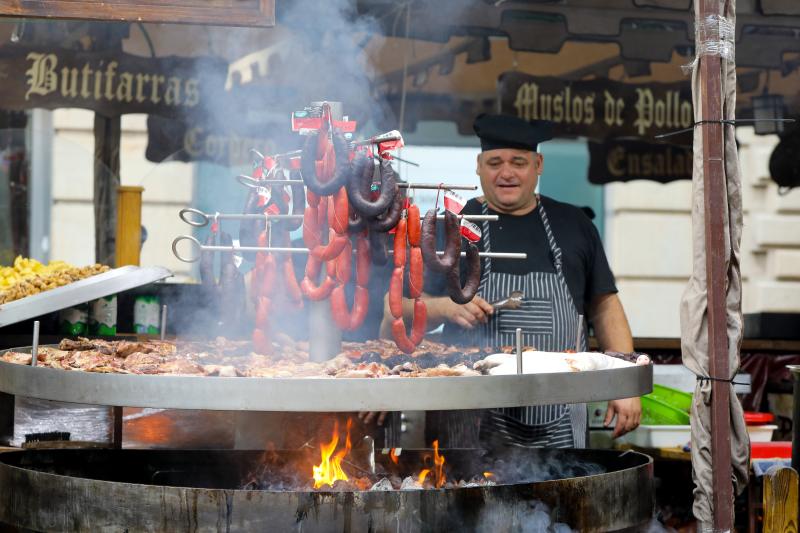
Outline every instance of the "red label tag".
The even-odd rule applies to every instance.
[[[271,197],[271,192],[270,188],[266,187],[258,187],[257,192],[259,196],[258,205],[263,207],[270,201]]]
[[[446,190],[444,196],[444,206],[446,210],[451,212],[456,215],[460,214],[466,202],[461,196],[454,192],[450,190]]]
[[[272,203],[266,208],[265,213],[269,215],[275,215],[280,214],[280,210],[279,206],[275,203]]]
[[[471,242],[476,242],[480,240],[482,233],[479,227],[475,224],[463,218],[461,221],[461,235]]]

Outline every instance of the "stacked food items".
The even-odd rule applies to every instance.
[[[62,340],[58,348],[39,347],[37,366],[73,371],[131,374],[167,374],[232,377],[295,378],[311,377],[324,378],[448,377],[496,375],[505,360],[516,359],[511,347],[459,347],[423,340],[410,355],[389,340],[343,343],[342,352],[332,359],[324,362],[311,362],[307,343],[294,341],[285,336],[276,337],[276,348],[269,354],[254,352],[249,341],[231,341],[221,337],[209,342],[172,342],[152,340],[144,341],[122,340],[116,341],[82,338]],[[526,366],[526,373],[591,371],[650,363],[648,358],[639,354],[586,354],[550,354],[554,357],[566,357],[570,364],[558,369]],[[31,363],[31,353],[7,351],[0,356],[2,362],[27,365]]]
[[[108,266],[98,264],[81,267],[76,267],[63,261],[54,261],[44,264],[34,259],[18,256],[11,267],[0,267],[0,304],[6,303],[65,285],[109,270]]]

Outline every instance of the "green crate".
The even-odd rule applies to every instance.
[[[689,414],[649,395],[641,397],[642,410],[641,425],[689,425]]]
[[[684,412],[689,413],[691,409],[692,399],[692,394],[658,384],[653,384],[653,392],[647,395],[649,397],[657,400],[672,407]]]

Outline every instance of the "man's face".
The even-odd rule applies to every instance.
[[[498,211],[510,214],[522,214],[535,205],[534,191],[543,168],[543,158],[541,154],[525,150],[508,148],[491,150],[483,152],[478,156],[477,174],[479,175],[482,189],[490,207]]]

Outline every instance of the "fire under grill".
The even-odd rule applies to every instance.
[[[565,524],[578,531],[639,531],[652,517],[652,460],[639,453],[592,450],[509,449],[488,454],[475,450],[403,450],[398,453],[376,453],[356,460],[360,464],[347,466],[352,480],[314,489],[310,470],[319,460],[319,450],[254,452],[234,451],[62,450],[27,450],[0,454],[0,521],[8,526],[35,531],[272,531],[335,532],[534,531],[549,521]],[[439,454],[447,459],[444,468],[447,481],[439,488],[395,489],[400,480],[418,478],[422,469],[433,465]]]

